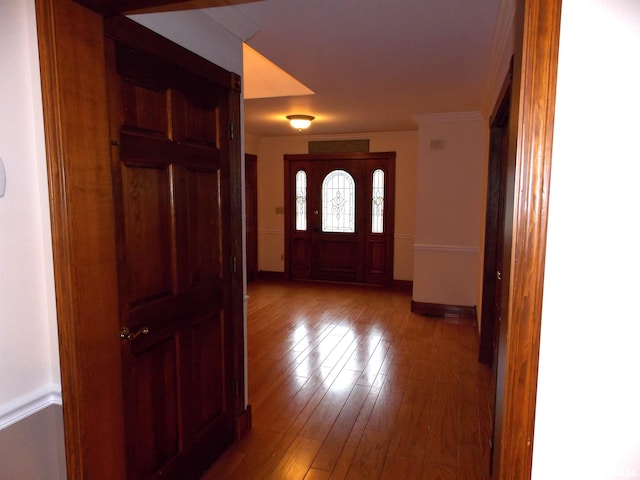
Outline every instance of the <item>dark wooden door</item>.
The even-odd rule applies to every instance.
[[[355,154],[285,155],[285,161],[285,265],[290,278],[356,282],[389,285],[393,279],[393,240],[395,181],[395,153],[362,153]],[[304,177],[304,193],[299,187],[301,173]],[[300,215],[304,216],[302,224],[298,224]]]
[[[173,478],[196,478],[234,438],[233,410],[234,406],[231,295],[229,113],[228,88],[215,80],[209,72],[193,64],[185,66],[161,55],[155,34],[126,23],[107,23],[107,36],[115,30],[115,37],[107,40],[107,66],[110,95],[113,184],[116,220],[127,469],[128,479]],[[135,46],[122,39],[135,38]]]
[[[492,472],[498,464],[502,430],[502,416],[504,400],[505,359],[506,341],[506,324],[503,320],[503,307],[509,286],[508,272],[505,271],[505,246],[508,241],[506,212],[507,202],[513,202],[513,195],[509,196],[507,189],[509,177],[513,178],[514,170],[509,166],[515,162],[514,152],[509,152],[509,124],[511,105],[511,72],[509,72],[492,116],[490,130],[489,169],[485,231],[485,245],[483,279],[483,298],[479,360],[485,363],[491,364],[495,394],[491,444],[493,449],[488,468]]]
[[[311,232],[311,275],[313,279],[355,282],[364,282],[365,255],[364,248],[366,222],[363,210],[367,197],[364,184],[364,162],[348,159],[342,160],[322,160],[314,162],[313,168],[310,173],[307,193],[309,205],[309,225]],[[323,183],[327,185],[323,193]]]
[[[257,209],[257,155],[245,154],[245,192],[246,232],[246,254],[247,282],[255,281],[258,277],[258,232]]]

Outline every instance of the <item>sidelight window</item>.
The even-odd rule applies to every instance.
[[[297,231],[307,231],[307,176],[305,171],[299,170],[296,174],[295,180],[296,202],[296,218],[295,222]]]
[[[372,182],[372,193],[371,216],[371,233],[384,233],[384,175],[384,171],[380,169],[376,169],[373,173]]]
[[[347,172],[343,170],[334,170],[327,175],[323,181],[322,186],[322,232],[330,232],[355,233],[355,183],[353,177]]]

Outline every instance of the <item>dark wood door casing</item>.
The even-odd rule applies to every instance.
[[[356,282],[390,285],[393,280],[394,227],[395,203],[395,152],[376,152],[371,153],[317,154],[285,155],[285,271],[288,277],[294,279],[311,279]],[[327,233],[322,231],[321,185],[326,175],[336,169],[346,170],[356,181],[356,206],[355,233]],[[383,233],[371,233],[371,208],[372,172],[380,168],[385,174],[384,224]],[[301,170],[307,172],[307,230],[295,230],[295,174]]]
[[[510,287],[503,293],[501,310],[506,328],[501,328],[499,354],[505,357],[497,362],[504,365],[503,410],[500,420],[501,439],[494,456],[493,479],[527,479],[531,477],[542,306],[548,210],[560,25],[561,0],[517,0],[516,27],[512,91],[509,131],[509,156],[515,159],[512,172],[507,173],[506,198],[512,198],[513,202],[506,202],[503,259],[503,282]]]
[[[127,477],[125,455],[125,421],[128,405],[123,404],[118,305],[117,256],[111,170],[105,54],[104,20],[102,16],[70,0],[36,0],[36,6],[50,191],[50,197],[65,429],[66,464],[69,478],[99,478],[122,479]],[[248,415],[244,400],[244,351],[242,315],[243,296],[241,270],[233,270],[231,262],[225,262],[229,287],[226,302],[231,306],[227,342],[231,355],[228,362],[237,380],[228,388],[235,393],[229,409],[233,412],[235,436],[248,428]],[[229,210],[239,214],[227,216],[231,239],[225,249],[238,266],[242,264],[240,143],[238,134],[228,142],[223,156],[229,159],[229,181],[223,188],[228,190]],[[239,77],[209,65],[210,72],[228,85],[223,99],[229,107],[228,121],[236,132],[240,131],[240,110]],[[155,46],[160,53],[176,53],[176,46],[167,49],[160,43]],[[199,57],[187,53],[186,62],[205,62]]]
[[[485,224],[485,241],[484,250],[481,325],[479,355],[479,360],[483,363],[492,364],[494,359],[495,321],[496,297],[498,262],[501,261],[499,250],[504,222],[504,204],[506,200],[504,196],[506,167],[504,163],[508,158],[508,129],[509,113],[511,98],[512,65],[503,85],[490,120],[490,131],[489,160]]]
[[[68,478],[125,478],[123,439],[123,407],[119,390],[118,339],[112,335],[117,328],[117,295],[109,159],[109,146],[95,139],[108,138],[103,52],[102,17],[70,0],[36,0],[36,7],[47,156],[65,430]],[[517,0],[516,71],[521,77],[513,81],[522,101],[517,124],[518,152],[516,158],[517,195],[514,200],[513,257],[517,259],[508,307],[510,318],[518,317],[509,335],[505,391],[504,440],[501,447],[501,471],[492,478],[511,479],[530,479],[544,264],[546,229],[561,0]],[[232,112],[239,126],[239,101],[231,97],[230,101],[238,105]],[[236,139],[231,148],[238,156],[241,149]],[[104,353],[100,356],[86,354],[98,349]],[[234,238],[233,249],[241,251]]]

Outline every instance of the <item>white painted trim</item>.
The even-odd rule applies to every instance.
[[[442,123],[468,121],[484,121],[483,115],[477,111],[468,111],[464,112],[435,113],[431,114],[419,114],[413,116],[419,124]]]
[[[397,240],[413,240],[415,239],[415,235],[411,234],[394,234],[394,239]]]
[[[0,430],[10,426],[52,405],[62,405],[62,396],[58,385],[48,385],[39,389],[10,401],[0,406]]]
[[[448,253],[478,253],[480,248],[476,247],[468,246],[448,245],[426,244],[414,244],[413,248],[415,252],[416,251],[441,252]]]

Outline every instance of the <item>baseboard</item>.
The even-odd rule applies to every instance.
[[[59,388],[54,385],[48,385],[35,391],[17,398],[0,406],[0,430],[10,426],[52,405],[62,405],[62,396]]]
[[[477,324],[477,314],[475,306],[461,306],[441,304],[418,302],[412,300],[411,305],[411,312],[424,316],[435,317],[442,317],[460,320],[462,323]]]
[[[252,420],[251,405],[247,405],[245,409],[240,416],[236,417],[235,422],[235,428],[236,440],[239,440],[245,436],[251,429],[252,424]]]
[[[260,279],[271,280],[288,280],[288,276],[287,276],[286,272],[282,272],[266,271],[260,270],[258,273],[258,278]]]
[[[404,291],[412,291],[413,289],[413,281],[409,280],[396,280],[394,279],[392,283],[393,288]]]

